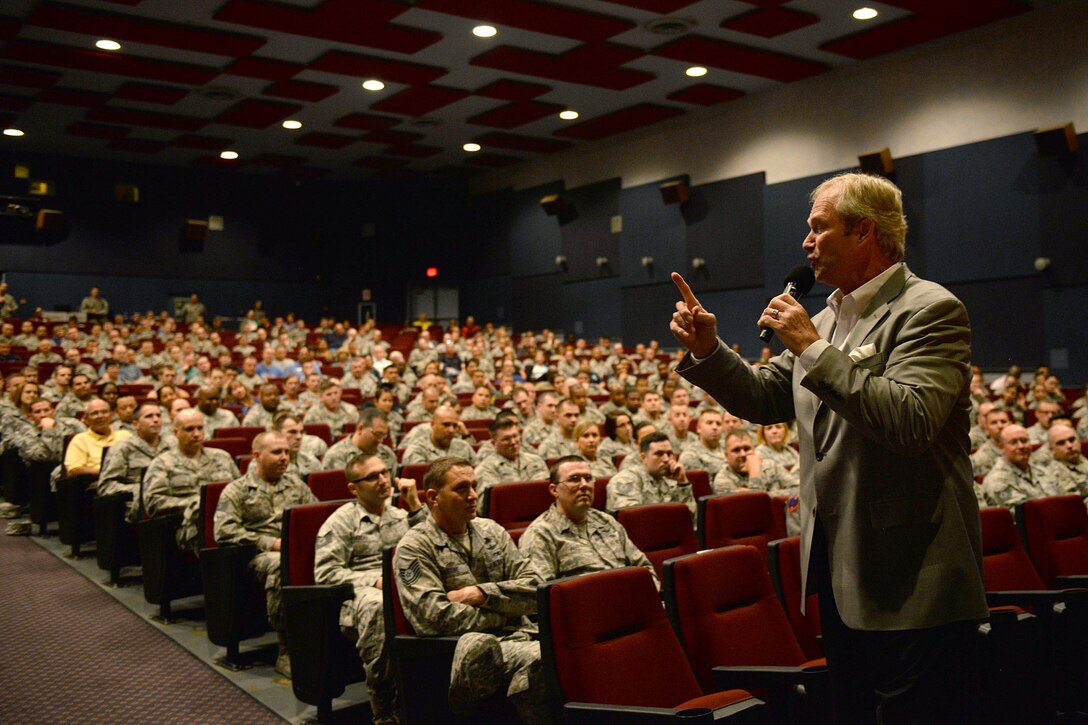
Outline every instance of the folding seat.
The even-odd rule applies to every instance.
[[[663,577],[662,565],[668,559],[693,553],[699,548],[689,508],[683,503],[649,504],[627,507],[616,512],[617,519],[624,528],[633,544],[643,552],[653,565],[659,580]]]
[[[6,502],[20,506],[26,505],[29,500],[29,484],[26,467],[15,449],[9,449],[0,454],[0,474],[3,484],[3,497]]]
[[[70,554],[74,559],[79,557],[82,544],[95,541],[95,522],[93,510],[94,491],[89,488],[98,478],[97,474],[83,474],[72,476],[67,475],[67,471],[62,469],[62,476],[57,480],[55,496],[57,511],[58,529],[60,541],[70,547]],[[73,436],[66,436],[64,447],[65,452]],[[108,452],[108,447],[102,451],[102,461]]]
[[[341,500],[292,506],[284,510],[281,555],[281,579],[292,674],[292,688],[297,698],[318,708],[317,722],[334,723],[332,700],[344,692],[346,685],[365,679],[362,664],[353,642],[341,632],[339,621],[341,605],[354,596],[352,586],[347,583],[336,585],[317,585],[314,580],[315,543],[317,533],[327,518],[346,501]]]
[[[50,486],[50,479],[53,469],[60,465],[60,461],[40,461],[27,464],[27,478],[29,493],[29,513],[32,524],[38,527],[38,536],[47,536],[48,524],[57,520],[57,503],[55,494]]]
[[[240,435],[231,437],[214,437],[209,439],[204,442],[204,446],[226,451],[232,458],[236,460],[241,456],[251,454],[253,449],[251,440]],[[220,433],[217,429],[216,433]]]
[[[800,647],[774,591],[762,555],[752,546],[730,546],[671,559],[665,563],[662,591],[669,617],[684,648],[692,668],[704,691],[717,687],[740,687],[767,692],[774,722],[830,722],[829,681],[825,659],[809,659]]]
[[[761,722],[761,702],[742,689],[703,693],[668,620],[649,572],[641,567],[630,567],[551,581],[538,587],[538,609],[543,673],[555,722],[573,723],[624,723],[673,722],[680,718],[709,722],[732,715],[730,722]]]
[[[180,513],[168,513],[151,518],[139,520],[137,527],[140,559],[143,570],[143,591],[145,600],[149,603],[159,605],[159,620],[168,623],[173,621],[172,604],[174,600],[201,594],[204,590],[200,566],[195,554],[190,551],[183,551],[177,546],[176,533],[184,515]],[[201,506],[205,506],[208,496],[214,497],[212,512],[220,494],[228,482],[214,482],[201,487]],[[202,530],[200,541],[204,542]],[[207,531],[210,536],[210,524]]]
[[[775,513],[776,506],[767,492],[742,491],[734,493],[705,497],[698,500],[698,531],[702,548],[715,548],[739,544],[750,545],[756,548],[766,561],[768,542],[786,537],[783,519]]]
[[[240,640],[258,637],[269,630],[265,593],[262,585],[256,581],[249,570],[249,565],[257,552],[255,544],[235,544],[220,546],[214,537],[214,515],[220,497],[228,482],[203,484],[200,491],[200,570],[204,593],[208,637],[211,642],[227,649],[226,655],[216,659],[215,663],[234,671],[248,669],[260,652],[240,653]]]
[[[597,477],[594,484],[594,493],[593,508],[602,511],[606,511],[607,495],[607,485],[612,477]]]
[[[548,481],[530,481],[528,482],[514,482],[498,484],[488,489],[484,500],[483,515],[497,522],[510,532],[516,542],[521,533],[535,518],[548,509],[554,499],[550,493]]]
[[[109,572],[109,585],[121,586],[121,571],[123,567],[140,565],[140,560],[137,525],[126,520],[126,514],[133,495],[127,492],[121,492],[98,497],[94,498],[94,524],[96,536],[96,558],[99,569]]]
[[[709,472],[702,470],[694,470],[686,472],[687,477],[692,486],[692,494],[696,501],[705,496],[713,495],[713,490],[711,486]]]
[[[217,429],[213,438],[244,438],[251,449],[244,452],[246,453],[251,452],[252,443],[256,436],[265,431],[264,426],[228,426]],[[205,444],[209,443],[206,440]]]
[[[423,483],[424,477],[429,466],[426,462],[419,464],[409,464],[401,466],[399,473],[399,477],[406,478],[411,478],[417,481],[417,487],[421,492],[423,489]]]
[[[800,538],[795,536],[770,542],[768,549],[769,570],[774,587],[798,642],[807,657],[813,659],[824,656],[817,640],[820,634],[820,627],[818,595],[811,592],[805,599],[805,612],[801,612]]]
[[[467,429],[471,432],[475,430],[482,430],[487,432],[489,427],[494,421],[493,419],[476,419],[474,420],[469,420],[463,421]]]
[[[1088,511],[1083,500],[1078,494],[1029,500],[1016,507],[1017,524],[1023,534],[1029,554],[1039,574],[1049,589],[1065,586],[1085,586],[1088,581]]]
[[[303,424],[304,434],[316,436],[322,439],[327,445],[331,446],[334,442],[330,427],[326,424]]]
[[[345,471],[340,469],[317,471],[310,473],[307,477],[307,485],[320,501],[334,501],[352,497],[347,487],[347,477]]]

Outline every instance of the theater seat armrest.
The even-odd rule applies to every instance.
[[[396,637],[396,651],[398,657],[406,658],[427,657],[446,654],[452,657],[460,636],[444,636],[422,637],[411,635],[397,635]]]
[[[633,725],[649,725],[653,723],[676,723],[681,719],[677,717],[677,710],[670,708],[662,708],[627,706],[573,702],[564,704],[564,722],[568,725],[623,725],[629,723]],[[708,710],[705,722],[709,723],[713,722],[713,712]],[[684,722],[704,722],[702,719],[685,719]]]
[[[1064,602],[1067,598],[1064,592],[1048,590],[1010,590],[1006,591],[989,591],[985,593],[989,607],[1009,605],[1024,607],[1031,610],[1038,615],[1046,615],[1055,604]]]
[[[1088,589],[1088,575],[1066,575],[1064,576],[1059,576],[1055,578],[1055,586],[1065,589]]]
[[[818,686],[828,678],[827,667],[813,667],[751,666],[743,667],[720,666],[713,668],[712,673],[716,687],[721,690],[732,689],[754,690],[763,689],[778,691],[790,690],[798,685],[804,685],[808,687]]]
[[[331,585],[318,585],[284,586],[281,589],[284,603],[296,606],[305,606],[309,607],[322,605],[335,606],[338,612],[341,603],[354,598],[354,587],[349,583]]]

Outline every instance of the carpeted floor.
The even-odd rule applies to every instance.
[[[0,722],[45,724],[54,723],[284,723],[283,719],[235,686],[57,558],[27,538],[0,536],[0,643],[4,643],[0,664]]]

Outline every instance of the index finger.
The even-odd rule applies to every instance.
[[[699,306],[699,302],[694,295],[690,287],[681,275],[677,272],[672,272],[671,277],[682,296],[689,309]]]

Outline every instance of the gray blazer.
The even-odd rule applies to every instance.
[[[806,583],[816,509],[826,530],[834,597],[844,624],[857,630],[891,630],[922,628],[987,616],[982,575],[980,524],[969,457],[969,388],[970,326],[964,305],[940,285],[920,279],[902,265],[874,296],[842,349],[827,348],[806,375],[794,354],[787,351],[756,370],[722,344],[712,356],[696,364],[689,355],[680,364],[680,374],[712,395],[733,413],[754,422],[769,423],[797,418],[800,442],[802,578]],[[822,338],[830,340],[836,323],[831,309],[825,309],[812,319]]]

